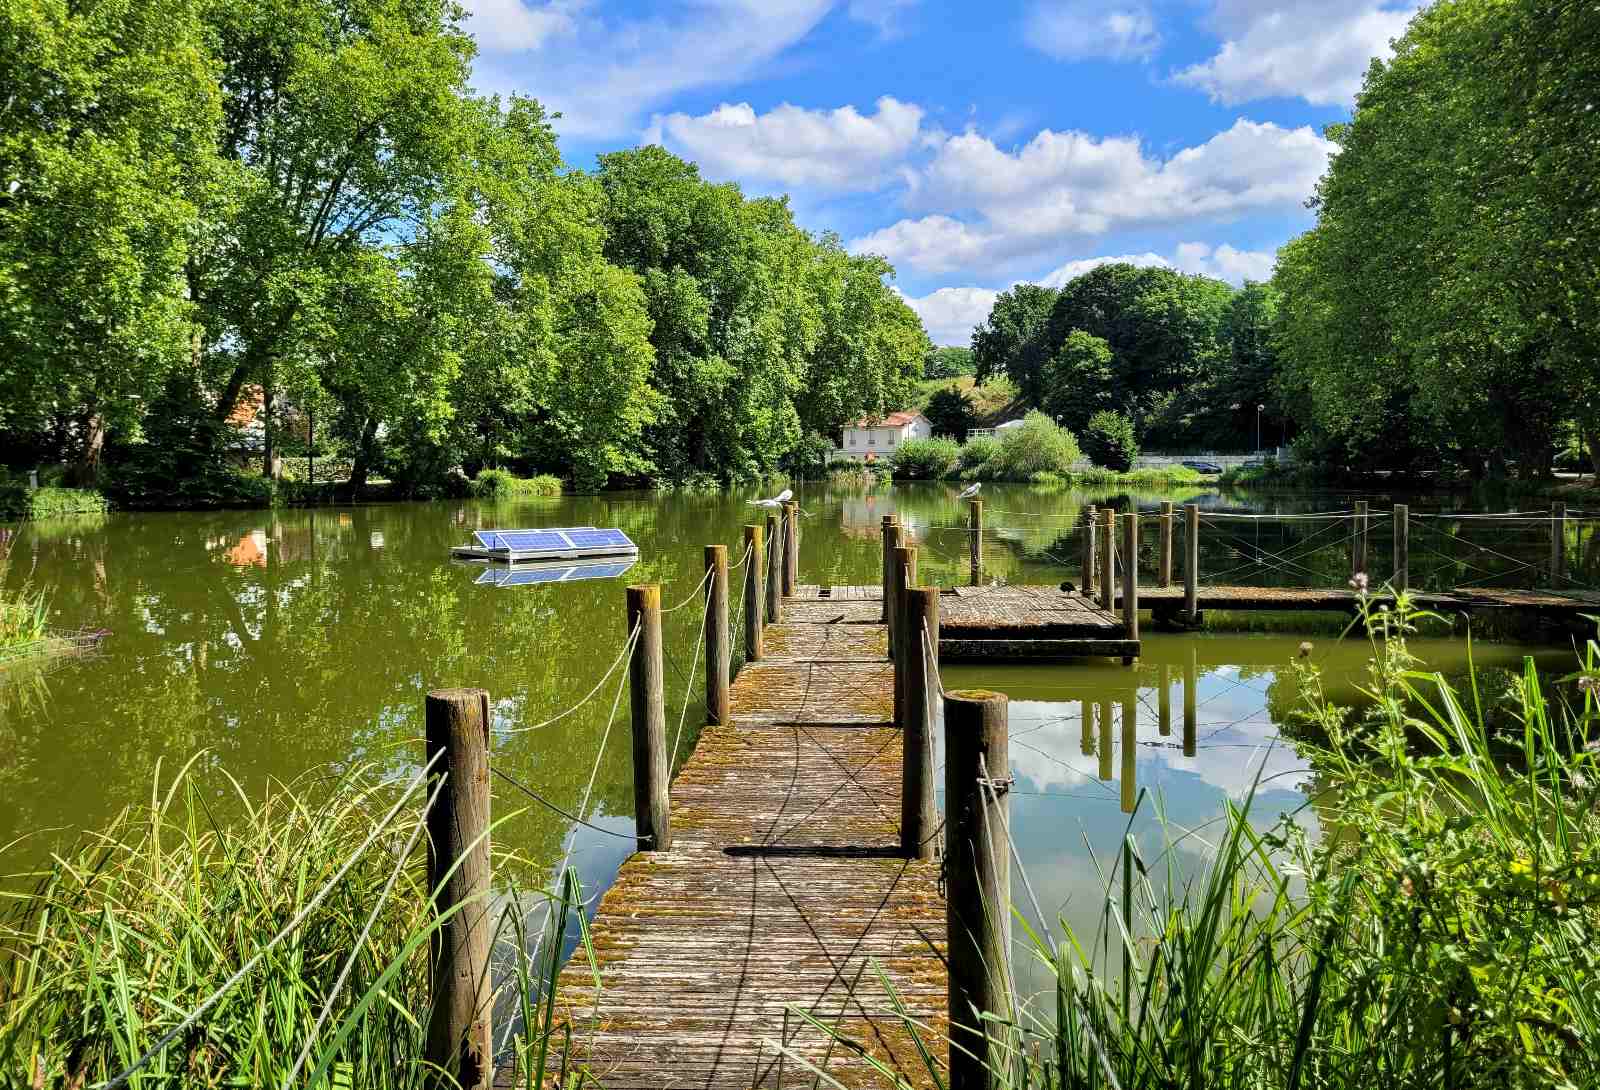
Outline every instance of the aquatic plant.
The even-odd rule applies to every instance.
[[[957,465],[962,450],[954,440],[943,438],[905,439],[892,454],[893,474],[898,479],[925,480],[938,480],[950,475]]]
[[[422,793],[404,793],[367,768],[275,786],[254,800],[224,772],[199,773],[196,757],[167,784],[158,775],[149,799],[29,874],[12,876],[0,918],[0,1067],[11,1086],[99,1086],[123,1073],[151,1048],[178,1031],[128,1082],[129,1086],[208,1087],[216,1085],[418,1087],[433,1083],[424,1058],[429,1002],[427,951],[441,919],[432,909],[421,842]],[[521,896],[511,890],[499,937],[499,959],[512,963],[498,1005],[516,1013],[501,1060],[517,1059],[530,1088],[564,1066],[564,1049],[550,1050],[550,949],[562,949],[568,906],[558,898],[530,949]],[[215,795],[223,784],[243,816],[219,824]],[[562,895],[576,904],[576,881],[568,875]],[[183,1029],[187,1014],[203,1009],[204,1015]]]
[[[517,496],[556,496],[561,494],[562,483],[560,478],[550,475],[538,475],[531,478],[519,478],[508,470],[488,468],[480,471],[471,484],[472,495],[482,498],[507,498]]]

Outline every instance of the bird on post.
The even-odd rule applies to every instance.
[[[775,497],[748,501],[749,505],[767,508],[778,508],[792,498],[792,490],[785,489]]]
[[[981,482],[974,482],[962,491],[959,495],[958,499],[970,499],[975,497],[979,494],[981,487]]]

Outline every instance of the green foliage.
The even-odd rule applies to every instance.
[[[133,1084],[194,1088],[224,1085],[346,1085],[391,1090],[435,1084],[424,1058],[430,1001],[428,946],[437,929],[420,841],[420,792],[375,845],[368,840],[400,800],[386,777],[362,767],[296,786],[273,785],[263,798],[246,799],[235,781],[218,772],[201,779],[192,761],[171,784],[155,783],[148,805],[131,808],[105,829],[26,876],[29,892],[11,899],[0,929],[9,960],[0,976],[0,1063],[8,1073],[27,1072],[28,1085],[102,1085],[119,1074],[254,957],[261,960],[203,1016],[203,1048],[184,1035],[155,1056]],[[539,995],[543,963],[531,966],[524,929],[557,950],[577,883],[570,879],[542,937],[515,907],[500,919],[513,954],[508,993],[529,1025],[516,1043],[519,1063],[531,1067],[555,1040],[540,1030],[553,989]],[[246,817],[218,828],[206,797],[224,790],[239,795]],[[270,940],[300,914],[306,918],[274,946]],[[565,1057],[552,1052],[548,1062],[565,1077]]]
[[[1044,409],[1065,426],[1081,431],[1096,414],[1111,409],[1115,404],[1115,369],[1110,345],[1102,338],[1074,328],[1046,364]]]
[[[1089,419],[1082,433],[1082,448],[1096,465],[1123,473],[1130,471],[1139,453],[1139,444],[1133,423],[1121,414],[1100,410]]]
[[[896,478],[912,480],[938,480],[950,475],[959,461],[961,448],[954,440],[943,438],[909,439],[900,443],[892,456],[893,474]]]
[[[1596,397],[1600,314],[1591,302],[1600,286],[1600,211],[1591,170],[1600,133],[1593,92],[1600,79],[1593,10],[1578,0],[1446,0],[1423,9],[1396,44],[1394,57],[1370,67],[1351,122],[1329,130],[1339,149],[1316,193],[1317,226],[1281,250],[1275,283],[1282,295],[1278,349],[1283,358],[1282,399],[1302,408],[1324,458],[1341,467],[1455,469],[1473,476],[1544,477],[1565,428],[1577,424],[1592,455],[1600,452],[1600,401]]]
[[[1056,424],[1041,412],[1033,411],[1024,416],[1022,425],[1002,431],[998,450],[984,464],[980,472],[985,479],[1025,482],[1032,480],[1035,474],[1043,472],[1066,476],[1082,457],[1081,451],[1073,434]]]
[[[1057,299],[1056,290],[1022,282],[998,296],[985,320],[974,329],[972,349],[976,377],[981,384],[993,377],[1005,376],[1015,383],[1023,397],[1031,404],[1038,405],[1043,393],[1041,366],[1043,346],[1041,338]]]
[[[485,469],[480,471],[471,483],[470,490],[472,495],[482,498],[508,498],[518,496],[556,496],[561,494],[563,484],[559,478],[548,475],[541,475],[530,478],[520,478],[508,471],[500,469]]]
[[[1000,451],[1000,441],[992,436],[985,435],[969,439],[960,449],[959,467],[963,476],[976,476]]]
[[[42,487],[38,489],[27,489],[18,506],[9,512],[19,517],[37,520],[73,515],[103,513],[108,510],[109,505],[106,497],[96,490],[52,487]],[[6,513],[7,505],[4,496],[0,494],[0,513]]]
[[[978,417],[970,397],[963,391],[956,388],[948,387],[937,391],[930,397],[922,410],[936,433],[963,441],[970,429],[977,426]]]
[[[930,348],[924,358],[921,378],[929,380],[974,375],[976,365],[971,348],[946,346],[935,346]]]
[[[179,372],[172,375],[151,410],[140,441],[111,448],[112,466],[105,475],[103,488],[117,507],[137,509],[174,508],[269,507],[273,498],[273,484],[265,478],[246,476],[227,468],[220,454],[224,426],[215,419],[191,376]]]

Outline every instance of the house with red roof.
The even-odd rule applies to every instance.
[[[843,427],[841,447],[833,453],[835,458],[847,458],[859,461],[874,461],[880,458],[892,456],[897,446],[909,439],[932,438],[931,422],[917,410],[893,412],[882,418],[863,417]]]

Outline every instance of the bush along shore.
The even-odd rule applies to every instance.
[[[1078,934],[1063,920],[1037,926],[1042,909],[1022,892],[1013,926],[1052,979],[1047,995],[1009,997],[1007,1010],[991,1012],[988,1064],[999,1087],[1335,1088],[1591,1087],[1600,1046],[1600,757],[1590,743],[1600,711],[1600,643],[1588,642],[1574,671],[1553,688],[1529,660],[1509,698],[1513,731],[1494,728],[1475,673],[1458,687],[1416,657],[1406,644],[1423,614],[1402,597],[1362,602],[1371,652],[1367,709],[1359,715],[1329,703],[1310,659],[1297,662],[1302,718],[1318,741],[1297,744],[1315,767],[1323,835],[1314,843],[1292,814],[1264,824],[1253,811],[1258,782],[1209,829],[1167,826],[1167,849],[1151,858],[1130,835],[1106,868],[1101,920],[1095,934]],[[1192,877],[1180,878],[1173,853],[1204,853]],[[932,1059],[949,1045],[931,1041],[924,1055],[937,1082]]]

